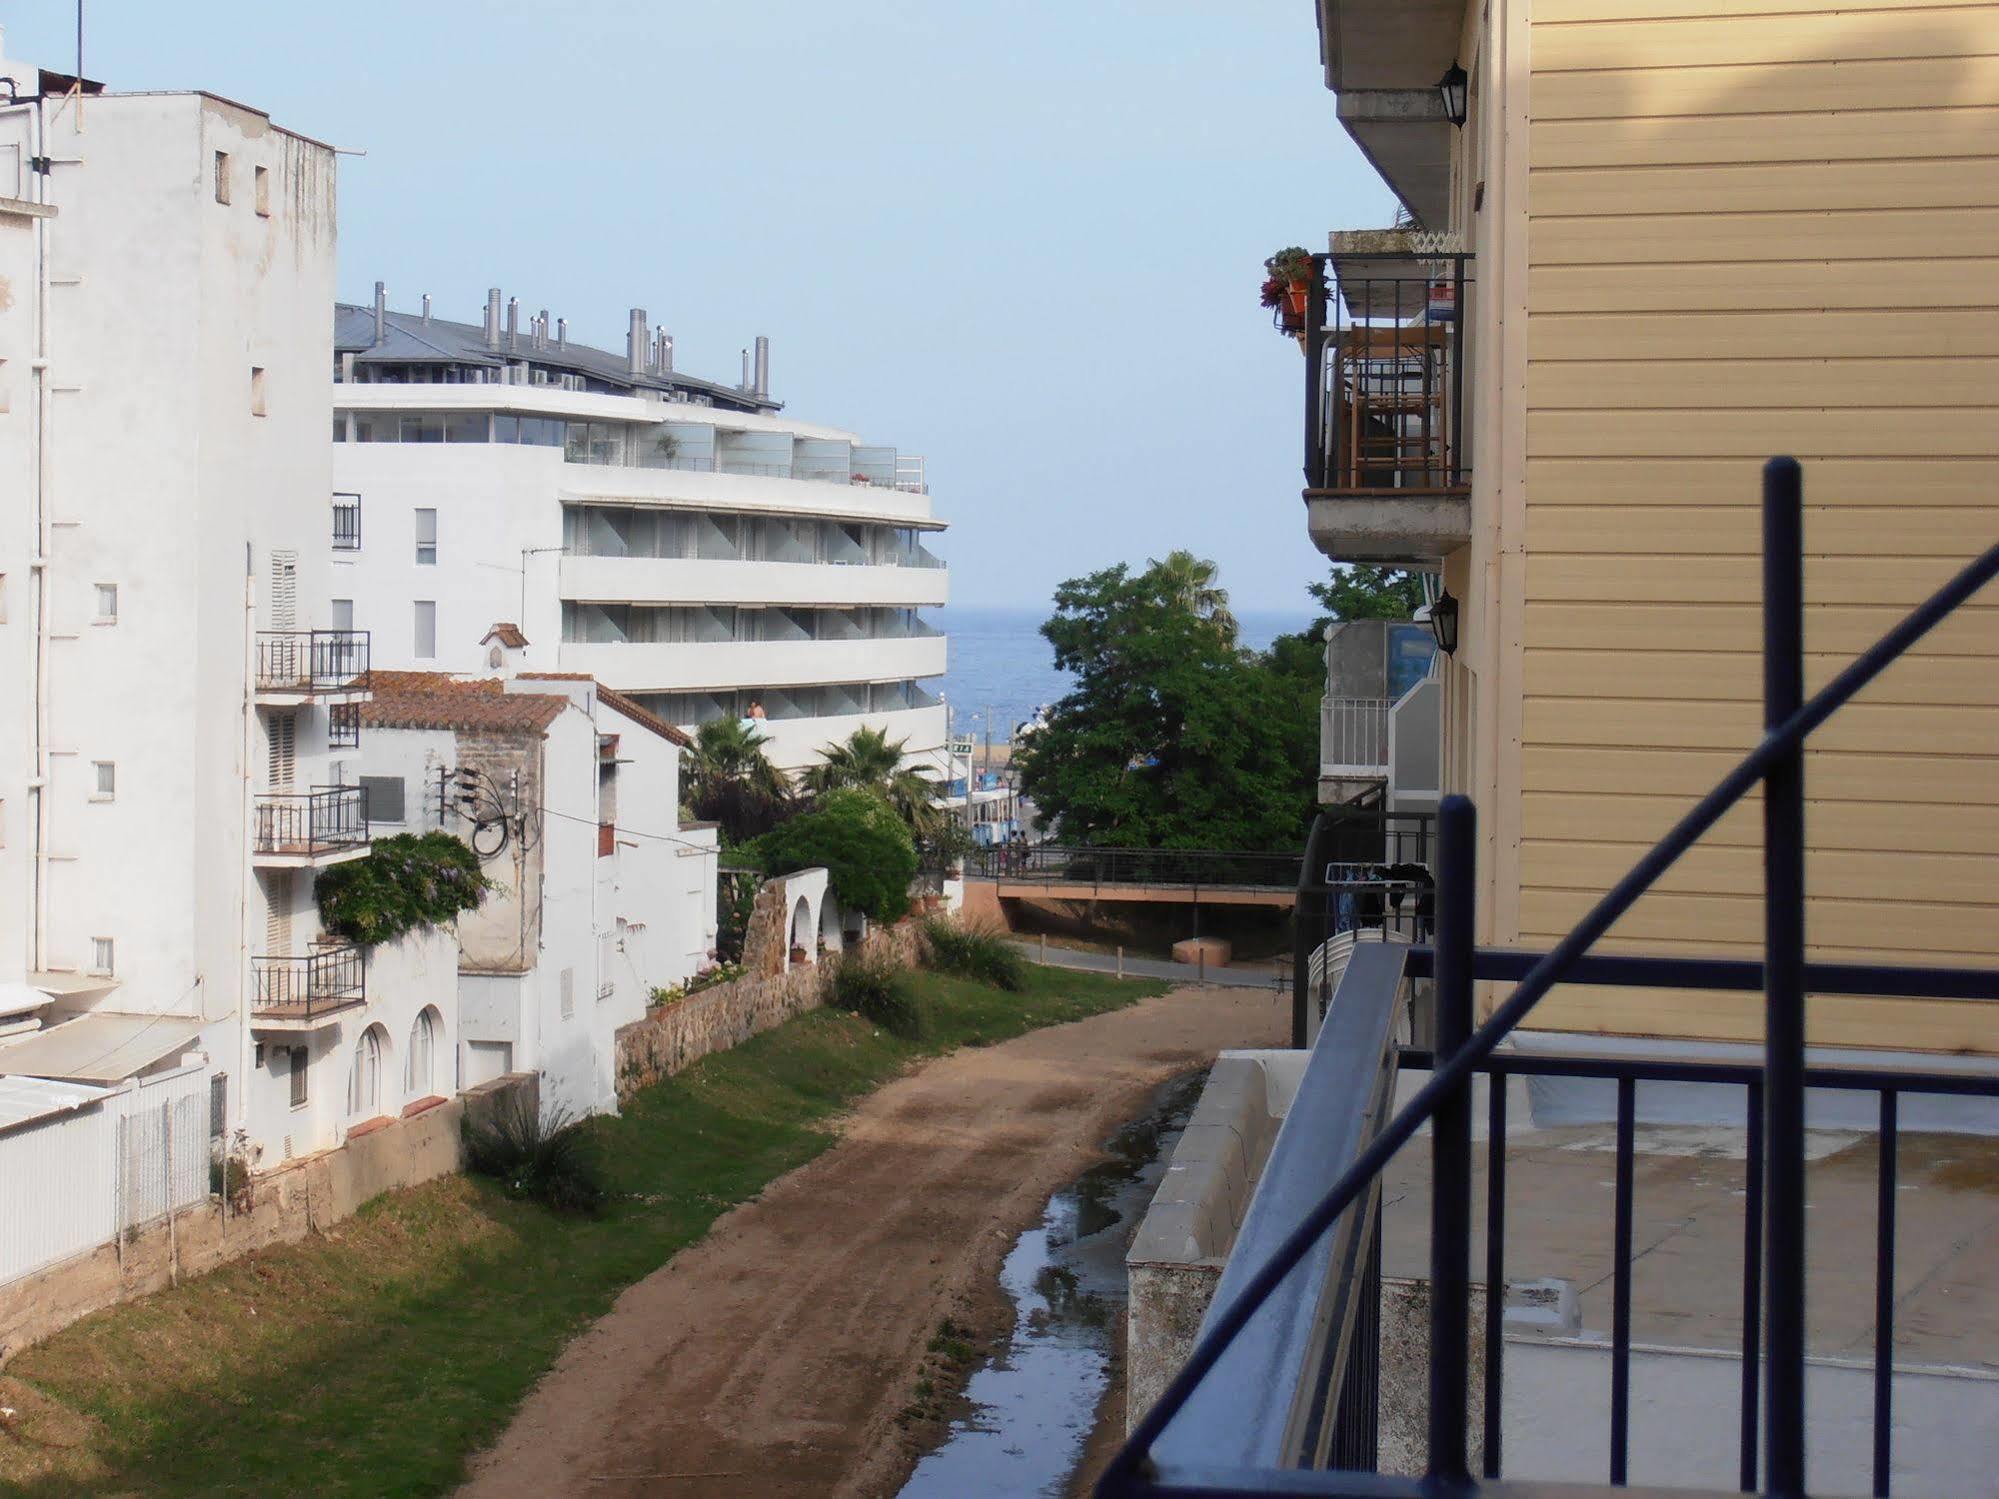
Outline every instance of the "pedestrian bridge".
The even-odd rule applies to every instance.
[[[1154,902],[1179,904],[1289,906],[1296,900],[1302,853],[1118,848],[1044,844],[976,850],[966,860],[966,878],[993,883],[998,899]]]

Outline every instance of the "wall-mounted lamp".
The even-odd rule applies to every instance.
[[[1455,60],[1436,85],[1442,99],[1446,116],[1455,127],[1462,128],[1466,122],[1468,110],[1468,74]]]
[[[1429,621],[1439,649],[1448,656],[1454,656],[1459,644],[1459,601],[1445,590],[1429,605]]]

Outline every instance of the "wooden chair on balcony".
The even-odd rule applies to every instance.
[[[1347,328],[1338,334],[1330,393],[1334,464],[1326,479],[1329,487],[1352,490],[1450,487],[1454,465],[1447,378],[1453,331],[1449,324],[1396,324]]]

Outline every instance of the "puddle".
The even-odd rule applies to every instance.
[[[1083,1453],[1108,1381],[1116,1325],[1126,1312],[1124,1256],[1133,1227],[1146,1208],[1206,1080],[1204,1071],[1169,1082],[1153,1092],[1147,1112],[1107,1141],[1109,1157],[1049,1199],[1040,1224],[1021,1235],[1003,1263],[999,1283],[1016,1310],[1008,1345],[972,1374],[965,1391],[970,1410],[953,1420],[942,1442],[921,1460],[900,1493],[901,1499],[938,1499],[982,1495],[1062,1495]]]

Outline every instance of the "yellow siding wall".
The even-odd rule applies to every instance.
[[[1528,203],[1527,561],[1522,654],[1520,934],[1527,943],[1557,937],[1756,736],[1759,718],[1757,481],[1762,457],[1788,451],[1805,460],[1809,668],[1815,686],[1999,533],[1999,3],[1927,5],[1880,0],[1836,10],[1795,0],[1533,0]],[[1999,597],[1990,591],[1820,733],[1808,767],[1812,946],[1820,956],[1999,964]],[[1658,950],[1755,952],[1761,940],[1759,809],[1731,816],[1618,927],[1617,937]],[[1760,1034],[1760,997],[1562,992],[1543,1007],[1540,1025],[1751,1038]],[[1999,1014],[1987,1006],[1815,1000],[1813,1041],[1999,1052]]]

